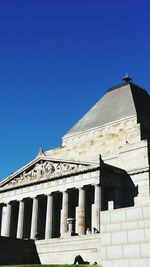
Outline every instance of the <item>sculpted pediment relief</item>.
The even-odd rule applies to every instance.
[[[47,160],[39,160],[39,161],[33,164],[32,166],[28,167],[10,180],[7,180],[6,184],[5,184],[0,188],[7,188],[14,187],[31,183],[35,181],[44,180],[55,177],[60,176],[61,176],[68,173],[68,174],[81,169],[85,168],[88,165],[82,164],[62,162],[59,162]]]

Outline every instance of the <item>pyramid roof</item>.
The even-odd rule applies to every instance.
[[[113,122],[133,116],[137,116],[138,120],[139,120],[143,117],[150,120],[150,96],[145,90],[131,82],[125,83],[122,84],[108,90],[104,96],[81,118],[68,132],[65,136],[66,137],[69,135],[75,134],[84,131]]]

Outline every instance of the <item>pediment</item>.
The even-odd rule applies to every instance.
[[[4,180],[0,185],[0,189],[2,189],[16,187],[23,185],[25,185],[44,180],[50,179],[68,174],[69,174],[85,169],[89,164],[76,163],[54,160],[42,158],[35,160],[18,171]]]

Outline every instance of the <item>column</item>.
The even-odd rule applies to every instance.
[[[5,221],[6,211],[6,207],[4,204],[2,207],[1,217],[2,215],[1,222],[1,231],[0,236],[4,236],[5,228]]]
[[[95,191],[94,204],[92,206],[92,228],[96,228],[99,232],[100,230],[100,218],[101,202],[101,188],[98,184],[96,185],[95,186]]]
[[[66,191],[63,192],[62,203],[61,218],[61,226],[60,230],[61,236],[68,231],[67,223],[68,215],[68,192]]]
[[[48,239],[52,237],[52,221],[53,205],[53,197],[52,195],[48,195],[47,198],[47,205],[46,216],[46,220],[45,235],[45,239]]]
[[[76,209],[76,232],[80,235],[84,235],[85,233],[85,192],[84,188],[79,188],[79,204],[77,208]]]
[[[20,201],[19,202],[19,210],[18,217],[17,232],[17,238],[21,238],[19,239],[23,238],[23,229],[24,215],[24,201],[22,200]]]
[[[5,214],[5,222],[3,235],[9,237],[10,235],[10,230],[11,216],[11,204],[9,203],[8,202],[6,207]]]
[[[35,239],[35,236],[37,232],[37,227],[38,211],[38,198],[36,197],[34,198],[33,199],[32,213],[31,226],[31,230],[30,237],[31,239]]]

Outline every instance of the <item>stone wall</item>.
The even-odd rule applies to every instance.
[[[40,263],[39,259],[34,242],[33,240],[29,240],[13,239],[5,237],[1,237],[0,235],[0,265],[10,265],[15,264],[13,265],[20,264],[33,264]]]
[[[72,135],[67,135],[63,137],[63,142],[61,147],[46,152],[46,155],[51,158],[60,158],[72,160],[77,160],[87,162],[99,162],[100,153],[104,162],[114,166],[118,167],[127,171],[131,177],[135,185],[138,185],[139,193],[138,197],[140,201],[145,198],[149,197],[149,169],[148,140],[142,140],[142,126],[137,122],[137,118],[134,116],[105,125],[101,127],[94,128],[87,131]]]
[[[92,235],[75,236],[62,238],[58,238],[45,240],[41,240],[35,241],[40,260],[42,264],[46,264],[50,263],[55,264],[72,264],[74,261],[75,256],[80,255],[83,257],[84,261],[90,261],[88,262],[93,263],[96,261],[99,265],[101,262],[101,257],[100,238],[100,234],[90,234]]]
[[[101,212],[101,246],[102,250],[101,254],[102,260],[102,267],[150,267],[150,201],[147,205],[139,207],[133,207],[109,211],[105,211]]]
[[[137,119],[133,115],[133,117],[110,123],[101,127],[94,128],[83,132],[71,135],[65,136],[63,138],[62,146],[58,148],[47,151],[46,155],[52,158],[60,158],[73,160],[77,160],[91,162],[98,162],[99,158],[99,154],[101,154],[103,159],[118,157],[119,152],[121,147],[127,144],[132,144],[141,141],[141,131],[140,124],[137,123]]]

